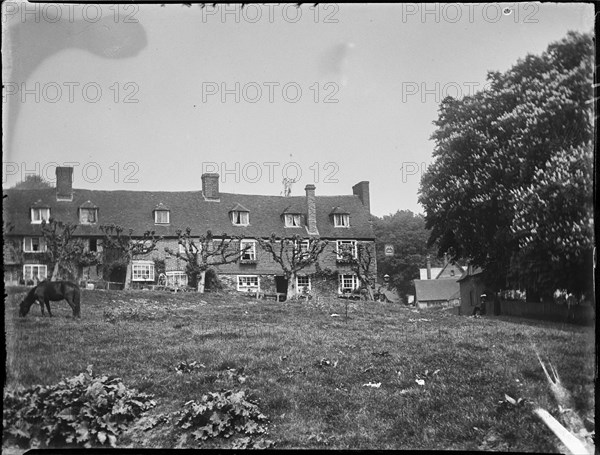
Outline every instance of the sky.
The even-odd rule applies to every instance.
[[[485,88],[487,71],[505,71],[528,54],[539,54],[569,31],[593,32],[593,5],[579,3],[365,4],[275,5],[190,5],[80,5],[34,4],[8,1],[2,5],[3,63],[3,187],[9,187],[34,172],[53,183],[56,165],[74,165],[74,188],[179,191],[200,191],[202,172],[219,172],[221,191],[230,193],[282,195],[284,178],[293,179],[291,195],[303,195],[306,184],[315,184],[317,195],[352,194],[352,185],[369,180],[371,212],[378,217],[404,210],[424,212],[417,200],[421,175],[431,162],[434,143],[430,140],[441,99],[447,95],[461,97]]]

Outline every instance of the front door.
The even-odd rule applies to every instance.
[[[288,280],[283,276],[276,276],[275,278],[276,290],[277,293],[281,293],[287,296]]]

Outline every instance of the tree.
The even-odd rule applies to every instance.
[[[287,295],[289,299],[293,299],[297,298],[298,292],[296,288],[296,279],[300,271],[312,265],[317,263],[318,259],[328,244],[328,241],[319,238],[303,239],[299,234],[289,237],[279,238],[273,233],[268,239],[258,238],[257,241],[262,249],[269,254],[276,263],[282,268],[283,274],[288,283],[287,290]]]
[[[373,270],[376,264],[376,253],[373,247],[367,242],[358,242],[355,251],[353,245],[345,245],[341,247],[340,251],[334,252],[337,256],[338,261],[346,263],[359,279],[362,289],[366,289],[369,300],[374,300],[373,289],[375,282],[375,277]]]
[[[505,73],[489,72],[490,88],[459,100],[448,97],[441,104],[434,134],[434,161],[422,178],[419,199],[426,211],[426,227],[431,230],[429,245],[437,242],[439,255],[448,252],[452,259],[462,259],[485,269],[484,278],[491,289],[496,290],[527,278],[529,295],[537,293],[551,294],[555,290],[547,286],[559,279],[568,290],[581,292],[577,280],[561,278],[579,276],[591,264],[581,258],[590,256],[591,228],[591,181],[588,160],[593,137],[592,111],[593,43],[591,35],[570,32],[562,41],[550,45],[541,56],[528,55]],[[565,212],[553,220],[549,229],[535,230],[549,220],[545,204],[536,202],[538,196],[548,204],[548,197],[555,202],[574,195],[579,207]],[[575,251],[555,250],[557,244],[585,245]],[[553,256],[560,259],[551,267],[537,267]],[[566,260],[567,253],[578,258]],[[568,173],[580,169],[576,177]],[[553,205],[554,216],[558,205]]]
[[[122,260],[126,266],[126,275],[124,289],[129,289],[131,285],[132,269],[132,263],[134,259],[144,256],[155,250],[157,244],[163,237],[155,237],[155,231],[145,231],[141,238],[133,238],[133,229],[129,229],[128,234],[123,234],[124,228],[114,224],[109,225],[102,225],[100,228],[104,235],[104,256],[108,255],[111,250],[116,252],[118,259]]]
[[[179,251],[176,252],[165,246],[165,252],[171,256],[182,260],[186,262],[186,273],[188,277],[188,284],[196,289],[200,292],[204,292],[204,287],[206,272],[210,267],[221,265],[238,261],[243,254],[247,251],[249,247],[241,248],[232,247],[242,240],[238,237],[229,237],[224,233],[219,240],[215,239],[210,230],[205,235],[199,236],[195,241],[191,233],[191,228],[187,227],[184,232],[180,229],[176,231],[178,238],[178,244],[183,247],[183,254]]]
[[[53,188],[53,185],[45,180],[39,175],[35,174],[30,174],[25,177],[25,179],[15,184],[12,188],[15,189],[42,189]]]
[[[41,230],[46,248],[46,252],[51,262],[53,270],[51,277],[51,281],[56,281],[64,274],[71,276],[76,275],[74,267],[78,262],[79,258],[84,254],[85,248],[81,239],[76,239],[73,234],[78,226],[51,218],[47,221],[42,219]]]
[[[425,219],[423,215],[414,213],[409,210],[404,210],[379,218],[375,218],[373,223],[376,239],[377,263],[378,274],[382,277],[387,274],[390,278],[390,283],[403,299],[408,294],[415,295],[414,280],[419,278],[419,269],[426,267],[428,254],[432,256],[432,266],[441,266],[443,262],[435,257],[435,246],[427,247],[429,232],[425,226]],[[384,250],[386,244],[392,245],[394,249],[394,256],[386,256]]]

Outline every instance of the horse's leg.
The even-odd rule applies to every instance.
[[[73,313],[73,317],[75,317],[76,313],[76,309],[74,304],[72,301],[73,299],[69,296],[67,296],[66,299],[67,302],[71,308]]]
[[[49,300],[45,300],[45,304],[48,311],[50,317],[52,317],[52,315],[50,307],[50,302]]]
[[[41,311],[42,317],[45,317],[44,303],[40,299],[36,299],[36,302],[39,303]]]

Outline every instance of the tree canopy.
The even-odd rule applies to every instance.
[[[488,72],[490,88],[459,100],[449,97],[442,101],[432,138],[435,142],[434,161],[422,178],[419,199],[426,211],[426,227],[431,230],[429,244],[438,243],[439,254],[448,253],[454,259],[462,259],[484,268],[486,280],[495,290],[515,283],[526,283],[532,294],[549,294],[558,286],[580,294],[591,281],[591,255],[593,239],[592,187],[593,93],[593,41],[591,35],[571,32],[562,41],[551,44],[541,56],[529,55],[504,73]]]

